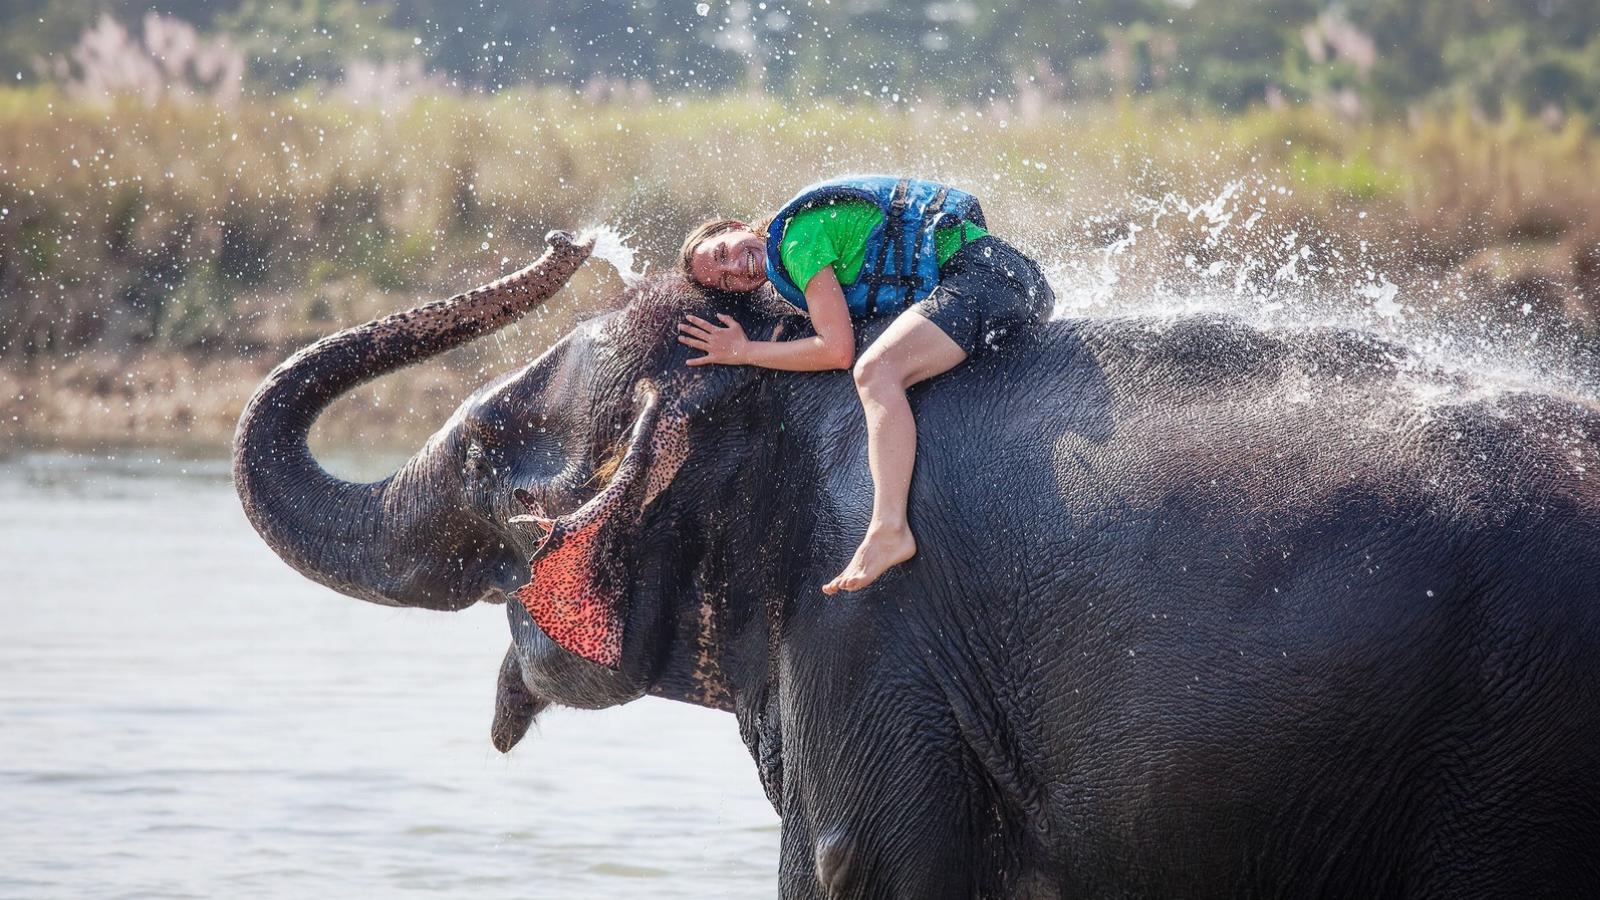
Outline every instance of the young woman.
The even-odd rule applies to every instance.
[[[907,503],[916,450],[916,428],[905,389],[954,367],[1005,331],[1041,322],[1052,308],[1053,293],[1036,265],[1013,247],[988,234],[976,197],[931,181],[866,175],[823,182],[803,190],[761,228],[733,220],[708,221],[689,235],[681,250],[681,268],[694,282],[721,291],[748,292],[768,283],[811,318],[816,336],[794,341],[751,341],[733,318],[723,315],[719,325],[691,315],[679,328],[681,343],[705,353],[688,364],[752,365],[787,371],[815,371],[851,368],[866,417],[869,465],[874,481],[873,513],[865,537],[847,566],[822,589],[826,594],[863,589],[889,568],[914,556],[917,546],[907,521]],[[856,361],[852,318],[894,316],[888,328]]]

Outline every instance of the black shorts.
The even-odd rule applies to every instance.
[[[940,269],[940,283],[930,295],[909,308],[932,321],[970,356],[979,350],[995,348],[1008,332],[1036,326],[1048,317],[1054,305],[1054,293],[1036,264],[1015,248],[994,236],[984,236],[965,245]]]

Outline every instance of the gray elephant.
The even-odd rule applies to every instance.
[[[632,288],[622,308],[582,323],[531,364],[482,388],[394,475],[368,485],[329,476],[309,454],[305,436],[322,409],[353,386],[485,335],[539,304],[583,262],[589,245],[558,233],[532,267],[481,289],[338,333],[299,352],[270,375],[243,414],[236,439],[235,482],[251,522],[281,557],[311,578],[361,600],[442,609],[506,602],[513,643],[503,666],[493,740],[507,750],[546,703],[599,708],[654,694],[734,712],[783,826],[780,877],[784,897],[1333,896],[1577,896],[1593,889],[1600,867],[1600,411],[1584,401],[1537,392],[1453,393],[1403,348],[1338,328],[1262,331],[1226,318],[1063,320],[912,392],[922,435],[910,510],[921,554],[860,595],[827,599],[817,591],[858,542],[872,501],[861,414],[846,374],[781,375],[740,367],[687,368],[673,329],[686,313],[735,315],[751,334],[803,333],[804,324],[749,298],[710,295],[671,275]],[[1415,379],[1446,388],[1445,399],[1420,402]]]

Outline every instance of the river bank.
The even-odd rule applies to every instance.
[[[219,457],[229,454],[234,427],[245,403],[268,372],[288,354],[257,353],[240,357],[204,358],[173,352],[149,352],[126,356],[85,354],[30,371],[0,370],[0,433],[7,450],[34,448],[94,450],[116,447],[162,448],[198,457]],[[426,367],[343,397],[315,429],[312,443],[320,448],[362,448],[383,452],[403,452],[418,446],[478,384],[456,365]]]

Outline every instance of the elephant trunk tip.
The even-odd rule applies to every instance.
[[[555,251],[571,251],[580,253],[586,256],[590,255],[593,251],[602,229],[598,228],[588,228],[578,233],[560,229],[552,230],[545,235],[546,246]]]
[[[598,242],[596,230],[591,228],[575,233],[571,231],[559,229],[548,232],[545,237],[546,249],[542,257],[529,268],[542,267],[550,263],[566,271],[568,276],[594,255]]]

